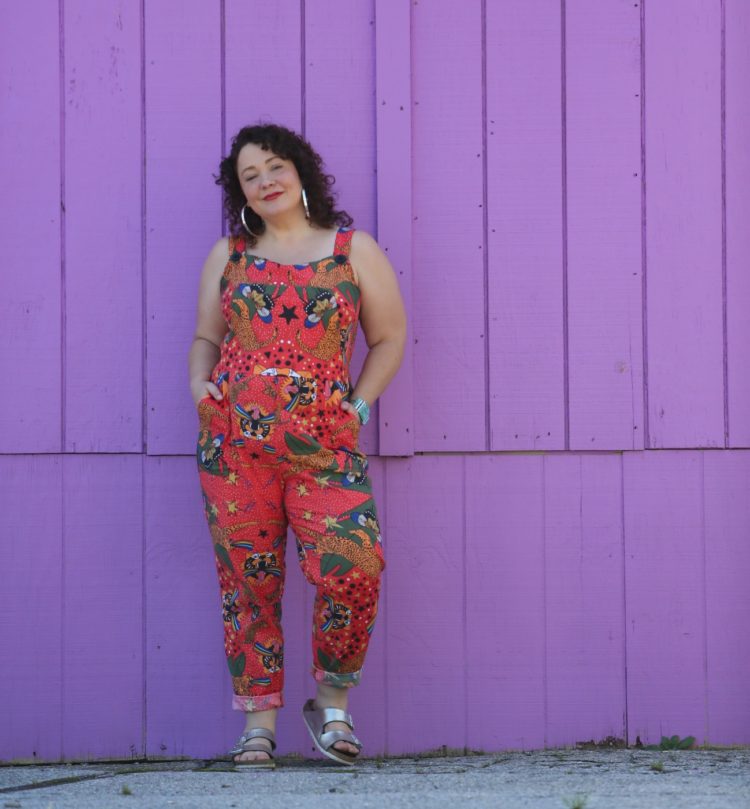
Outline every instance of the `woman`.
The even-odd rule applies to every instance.
[[[230,753],[241,767],[274,767],[276,713],[283,704],[283,637],[280,623],[286,529],[291,522],[302,570],[316,589],[313,617],[313,674],[318,692],[303,706],[303,718],[319,750],[336,761],[352,764],[361,749],[347,708],[348,688],[358,684],[376,614],[384,556],[366,456],[357,446],[359,428],[402,362],[407,322],[395,274],[383,251],[368,233],[350,228],[352,217],[335,207],[331,177],[323,172],[321,158],[302,137],[282,126],[265,124],[242,128],[233,140],[230,154],[221,162],[219,178],[230,235],[218,240],[207,257],[200,282],[197,326],[189,357],[190,384],[200,421],[197,456],[205,513],[213,539],[223,607],[226,653],[234,688],[233,708],[246,711],[246,729]],[[350,384],[349,368],[358,322],[362,325],[369,351],[356,387]]]

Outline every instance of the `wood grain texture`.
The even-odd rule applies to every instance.
[[[555,0],[535,0],[529,3],[487,4],[486,57],[488,254],[489,384],[490,450],[565,449],[564,329],[563,280],[561,4]],[[475,298],[479,306],[478,290],[475,285]]]
[[[212,176],[217,173],[221,151],[221,17],[218,3],[202,3],[189,14],[184,14],[184,3],[172,1],[146,4],[145,35],[145,112],[146,128],[145,213],[146,333],[147,453],[152,454],[178,454],[192,450],[197,432],[197,420],[187,372],[188,354],[195,331],[199,277],[205,257],[222,232],[221,198]]]
[[[0,427],[4,433],[3,453],[58,452],[61,448],[61,228],[61,123],[59,62],[61,44],[59,34],[58,3],[51,0],[38,0],[20,4],[0,3],[0,129],[0,181],[4,190],[4,202],[0,216],[0,346],[0,375],[17,391],[0,399]]]
[[[725,0],[725,131],[726,269],[727,362],[728,385],[727,391],[728,447],[750,447],[750,366],[747,361],[747,351],[750,344],[750,273],[748,269],[750,262],[750,153],[750,95],[747,90],[750,73],[750,5],[742,0]]]
[[[544,746],[546,709],[545,702],[544,520],[543,458],[539,456],[484,456],[468,456],[464,461],[466,557],[465,586],[466,593],[464,649],[460,652],[466,679],[466,707],[469,747],[476,750],[505,749],[532,749]]]
[[[706,599],[704,563],[705,518],[702,493],[703,464],[704,452],[653,452],[624,454],[625,595],[627,655],[627,723],[629,740],[658,743],[662,735],[694,736],[699,745],[707,741],[705,664],[706,626]]]
[[[611,738],[626,739],[626,689],[623,552],[621,455],[613,453],[579,454],[555,454],[544,456],[544,544],[546,649],[545,658],[546,671],[545,682],[547,705],[545,745],[553,747]]]
[[[225,121],[226,141],[225,148],[227,152],[232,138],[241,127],[265,121],[281,124],[299,131],[302,124],[302,25],[299,0],[280,0],[270,4],[262,0],[224,0],[225,12],[225,87],[226,117]]]
[[[145,691],[143,645],[145,626],[143,595],[143,457],[131,455],[76,455],[63,457],[63,545],[61,574],[62,590],[62,752],[65,759],[74,760],[138,755],[142,750],[145,714]]]
[[[648,410],[650,448],[724,447],[722,267],[720,4],[709,0],[688,0],[679,4],[646,2],[645,7],[645,58],[646,194]]]
[[[612,4],[589,0],[565,5],[566,221],[569,445],[570,449],[641,449],[644,444],[641,233],[640,5],[635,3]]]
[[[62,460],[58,455],[0,455],[0,471],[4,484],[0,490],[0,507],[3,517],[0,533],[0,570],[3,576],[0,591],[0,657],[3,673],[0,679],[0,759],[23,762],[60,760],[63,754],[62,663],[64,637],[63,588],[63,483]]]
[[[407,318],[407,334],[401,366],[378,401],[378,454],[383,455],[410,455],[414,453],[413,318],[412,194],[411,101],[411,0],[395,2],[376,4],[376,116],[377,172],[377,237],[379,244],[390,260],[399,282]]]
[[[703,457],[703,498],[705,518],[704,557],[706,644],[706,683],[707,737],[710,743],[730,744],[747,744],[750,737],[750,691],[747,686],[750,669],[750,636],[746,628],[750,625],[750,589],[747,584],[750,567],[750,499],[746,496],[750,488],[750,451],[734,452],[706,452]]]
[[[66,0],[64,7],[65,66],[65,250],[66,254],[65,321],[65,452],[141,452],[143,444],[142,417],[144,379],[142,330],[142,208],[141,21],[139,4],[121,0],[93,5],[83,0]]]
[[[464,654],[464,567],[462,502],[463,498],[463,461],[459,456],[439,455],[430,458],[388,459],[386,482],[387,513],[386,536],[388,560],[387,620],[387,750],[395,754],[447,747],[462,748],[466,745],[468,716],[465,709],[467,660]]]
[[[470,0],[459,5],[426,3],[412,5],[412,103],[413,190],[414,322],[414,378],[419,414],[415,422],[415,451],[469,451],[486,449],[486,377],[485,370],[483,176],[481,9],[480,0]]]

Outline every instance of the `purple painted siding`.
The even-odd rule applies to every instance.
[[[224,657],[218,586],[192,452],[198,423],[185,379],[200,267],[222,227],[219,195],[211,176],[237,127],[264,118],[304,131],[336,177],[340,203],[388,249],[410,316],[406,359],[361,436],[371,467],[388,561],[380,613],[361,687],[352,692],[351,708],[368,754],[452,749],[529,749],[611,738],[648,743],[674,733],[714,744],[750,744],[750,588],[750,419],[749,320],[750,108],[746,88],[750,10],[742,0],[620,3],[470,0],[462,4],[370,0],[162,2],[30,2],[0,5],[0,177],[9,192],[0,222],[0,368],[4,375],[0,561],[0,759],[48,761],[130,757],[221,756],[241,728]],[[308,672],[312,592],[299,570],[290,534],[285,605],[286,687],[278,734],[280,753],[309,751],[298,708],[314,687]],[[355,354],[355,375],[368,352],[361,333]]]

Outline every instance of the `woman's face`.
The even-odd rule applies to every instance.
[[[290,160],[279,157],[274,152],[262,149],[258,144],[248,143],[240,150],[237,160],[237,171],[239,182],[248,204],[257,215],[264,219],[286,212],[301,205],[301,182],[294,163]]]

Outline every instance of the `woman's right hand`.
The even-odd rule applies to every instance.
[[[191,385],[191,390],[196,408],[201,400],[210,394],[215,399],[219,401],[223,400],[223,396],[219,388],[214,383],[209,380],[199,380]]]

